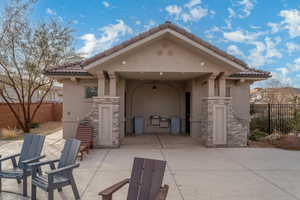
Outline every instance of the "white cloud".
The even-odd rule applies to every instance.
[[[196,7],[198,8],[194,8],[190,10],[190,12],[191,20],[196,21],[197,21],[206,16],[207,14],[208,16],[208,10],[201,7]]]
[[[254,0],[241,0],[237,3],[243,7],[242,9],[243,13],[244,14],[240,14],[239,17],[242,18],[248,17],[251,13],[252,9],[253,11],[254,5]]]
[[[254,41],[260,34],[259,32],[257,33],[250,34],[250,33],[242,31],[243,30],[239,30],[235,31],[229,32],[224,32],[223,34],[224,38],[230,41],[243,43],[245,42]]]
[[[288,68],[284,67],[281,67],[274,70],[277,70],[272,72],[272,77],[277,80],[280,80],[281,83],[285,85],[292,85],[292,80],[289,76],[290,70]]]
[[[285,19],[281,22],[284,26],[283,28],[288,30],[290,37],[292,38],[300,36],[300,11],[296,9],[293,9],[289,10],[282,10],[279,15]]]
[[[97,52],[103,51],[111,47],[114,43],[119,41],[122,36],[125,36],[133,33],[133,30],[121,20],[117,20],[117,24],[111,24],[100,28],[99,30],[101,33],[99,38],[97,38],[95,34],[89,33],[81,36],[80,39],[84,41],[84,43],[83,47],[79,49],[79,52],[83,54],[83,56],[88,57],[92,55]]]
[[[180,20],[184,22],[198,21],[204,17],[209,15],[213,15],[216,13],[215,12],[202,7],[202,3],[201,0],[190,0],[189,2],[185,4],[180,6],[178,5],[168,5],[165,9],[169,15],[174,16],[176,20]]]
[[[277,68],[276,70],[282,73],[283,76],[285,76],[289,73],[289,69],[285,67],[280,67],[282,68]]]
[[[49,8],[47,8],[46,11],[47,14],[52,15],[56,15],[56,12],[53,10]]]
[[[140,25],[141,23],[141,21],[140,20],[136,20],[135,23],[136,25]]]
[[[236,16],[237,14],[236,13],[232,8],[229,8],[227,9],[229,13],[229,18],[237,17]]]
[[[154,20],[150,19],[148,23],[144,25],[144,27],[146,30],[150,29],[157,24],[156,23]]]
[[[220,27],[214,26],[213,27],[205,31],[205,36],[210,39],[214,38],[214,33],[221,32],[223,31],[219,28]]]
[[[227,50],[229,54],[236,55],[238,56],[245,57],[244,53],[235,45],[231,45],[227,47]]]
[[[107,8],[110,7],[110,3],[107,1],[102,1],[103,6]]]
[[[183,5],[188,8],[191,8],[202,3],[202,1],[200,0],[193,0],[189,1],[187,4]]]
[[[299,71],[300,69],[300,57],[296,59],[295,59],[292,64],[289,64],[287,65],[291,71]]]
[[[242,19],[247,17],[251,15],[251,13],[254,7],[254,5],[256,1],[254,0],[237,0],[239,1],[234,1],[233,6],[233,8],[229,8],[227,9],[229,13],[229,18],[238,18]]]
[[[70,23],[74,24],[78,24],[80,22],[78,20],[74,20]]]
[[[287,51],[288,49],[289,54],[291,54],[299,50],[300,50],[300,45],[298,45],[292,42],[287,42],[286,45]]]
[[[274,23],[269,22],[268,24],[267,22],[267,27],[268,25],[271,29],[271,33],[274,33],[272,34],[279,32],[280,28],[280,24]]]
[[[223,32],[223,36],[226,40],[228,42],[234,42],[249,46],[254,46],[254,48],[250,47],[247,47],[250,49],[247,54],[248,55],[244,54],[244,59],[247,60],[252,67],[257,67],[274,62],[275,58],[276,59],[282,58],[282,54],[278,48],[277,47],[281,42],[282,41],[280,37],[273,38],[267,37],[266,37],[262,40],[260,37],[267,34],[267,32],[259,32],[261,31],[251,33],[246,31],[240,30],[235,30],[237,31],[227,32]],[[239,53],[235,47],[231,46],[228,50],[238,55]]]
[[[278,39],[274,41],[271,38],[267,37],[265,39],[266,51],[266,55],[265,53],[266,58],[282,58],[282,54],[280,52],[276,47],[277,44],[281,42],[281,39]]]
[[[266,37],[264,40],[264,42],[260,41],[256,41],[249,43],[256,46],[254,47],[256,48],[251,49],[248,58],[249,61],[251,66],[256,67],[257,67],[274,62],[275,57],[276,58],[282,58],[282,56],[281,52],[277,49],[277,45],[278,45],[280,41],[279,39],[275,39],[273,40],[270,38]]]
[[[182,9],[182,8],[176,5],[170,5],[166,7],[166,11],[171,15],[176,15],[174,16],[179,17],[180,13],[181,15]]]

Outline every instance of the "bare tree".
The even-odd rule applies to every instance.
[[[72,61],[78,57],[75,55],[72,47],[73,41],[70,28],[66,26],[61,25],[57,20],[53,19],[48,22],[36,25],[31,24],[28,19],[32,6],[37,2],[34,0],[29,0],[25,1],[19,0],[11,0],[4,9],[3,14],[0,19],[0,77],[0,96],[7,104],[17,120],[20,127],[27,134],[30,130],[30,124],[32,123],[37,112],[55,82],[42,74],[44,70],[52,66],[56,66],[65,62]],[[41,93],[36,106],[32,108],[32,99],[37,92]],[[13,104],[18,103],[21,108],[21,114],[19,114]]]
[[[265,103],[276,104],[283,104],[292,103],[297,100],[296,96],[297,94],[294,88],[289,85],[284,83],[277,79],[273,79],[275,78],[268,80],[265,84],[265,88],[262,89],[261,92],[262,101]]]

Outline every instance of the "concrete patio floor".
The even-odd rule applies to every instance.
[[[92,150],[91,154],[85,158],[80,167],[74,171],[75,176],[82,200],[94,200],[99,199],[98,192],[107,187],[129,176],[131,171],[132,163],[134,157],[144,157],[167,160],[168,164],[165,176],[164,182],[170,186],[168,200],[272,200],[300,200],[300,152],[266,148],[226,148],[210,149],[202,147],[197,141],[187,137],[174,137],[166,135],[159,137],[151,135],[136,137],[129,137],[124,140],[121,149],[98,149]],[[49,158],[58,158],[64,142],[61,138],[61,132],[47,136],[45,151]],[[0,143],[0,154],[5,155],[12,154],[20,149],[21,141],[16,142],[4,143]],[[3,180],[3,190],[17,192],[21,192],[21,185],[17,185],[16,181],[12,180]],[[74,199],[70,188],[66,187],[61,193],[55,192],[55,199]],[[127,186],[116,193],[113,200],[126,200]],[[26,199],[9,193],[4,192],[0,194],[0,199]],[[47,199],[45,192],[38,190],[38,199]]]

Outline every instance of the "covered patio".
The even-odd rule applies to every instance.
[[[247,64],[170,22],[165,23],[92,57],[76,63],[72,63],[56,67],[47,71],[47,75],[60,81],[64,84],[64,138],[73,137],[79,121],[84,120],[90,121],[94,129],[94,146],[101,148],[110,147],[119,148],[125,136],[130,135],[141,135],[149,133],[169,133],[175,135],[188,135],[201,141],[207,147],[237,147],[246,146],[249,131],[250,111],[249,98],[250,86],[254,81],[264,80],[271,75],[267,72],[250,68]]]

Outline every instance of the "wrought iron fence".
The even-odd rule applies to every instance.
[[[276,131],[285,134],[295,131],[300,131],[300,104],[251,104],[250,108],[251,118],[251,122],[250,126],[252,130],[257,129],[270,134]]]

